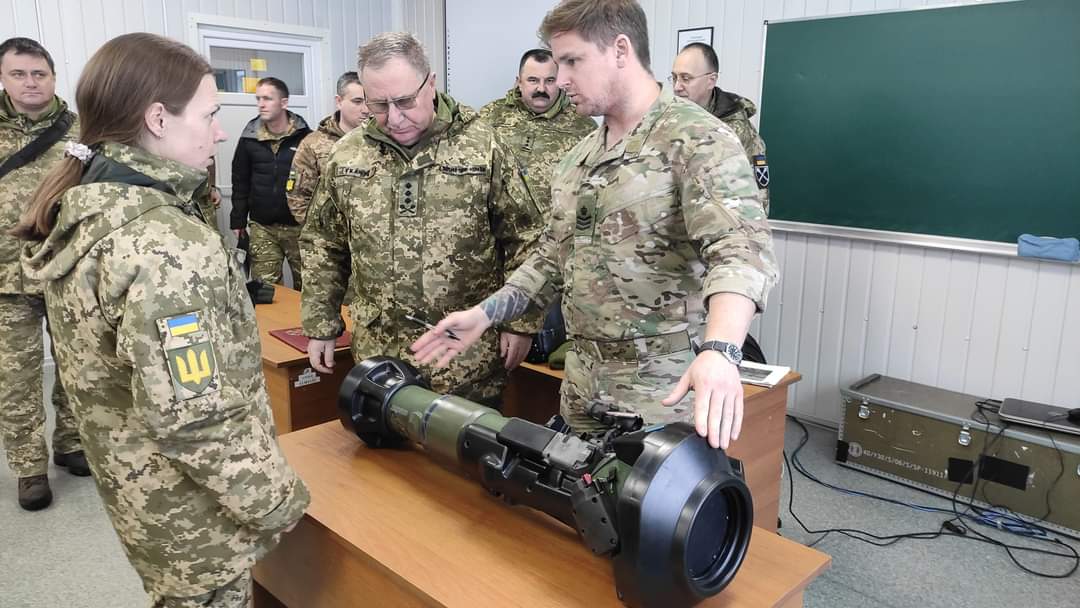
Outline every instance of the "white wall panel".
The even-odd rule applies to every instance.
[[[331,61],[334,78],[343,71],[355,68],[356,48],[375,33],[392,29],[391,18],[400,0],[70,0],[16,0],[0,3],[0,40],[15,35],[28,36],[39,40],[49,49],[57,63],[58,77],[57,93],[72,102],[78,75],[86,61],[105,40],[127,32],[146,31],[162,34],[188,42],[188,15],[193,13],[331,29]]]
[[[1080,268],[1054,263],[777,232],[774,236],[782,280],[769,299],[769,310],[752,325],[769,359],[798,369],[805,378],[792,393],[789,409],[800,416],[834,424],[838,419],[839,388],[872,373],[886,373],[928,384],[988,397],[1018,397],[1080,407]],[[951,0],[646,0],[641,3],[649,19],[653,71],[660,80],[669,73],[679,29],[712,25],[721,67],[720,86],[760,102],[763,21],[958,4]],[[437,73],[442,74],[443,24],[441,0],[401,0],[402,27],[415,33],[429,50]]]

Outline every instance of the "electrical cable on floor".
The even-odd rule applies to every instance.
[[[786,449],[783,454],[785,464],[788,470],[789,488],[788,510],[792,517],[807,534],[823,534],[806,546],[813,547],[833,532],[880,547],[888,546],[904,540],[930,540],[945,536],[979,542],[1003,548],[1011,560],[1023,571],[1045,578],[1066,578],[1075,573],[1080,565],[1080,554],[1070,545],[1056,538],[1050,538],[1046,529],[1010,513],[996,513],[1009,520],[1011,525],[1000,525],[987,517],[967,513],[968,509],[986,512],[992,511],[973,504],[975,488],[973,483],[972,496],[967,503],[958,500],[959,489],[964,483],[959,483],[953,494],[950,509],[919,505],[850,489],[824,482],[809,472],[799,460],[799,453],[809,440],[809,431],[801,421],[789,416],[802,430],[803,436],[789,459]],[[844,494],[865,497],[925,512],[939,512],[955,516],[942,522],[938,530],[890,535],[880,535],[854,528],[832,528],[812,530],[800,519],[793,509],[794,489],[794,471],[798,471],[809,480]],[[1011,545],[983,534],[971,527],[962,525],[965,519],[1034,541],[1042,542],[1062,547],[1070,553],[1060,553],[1052,550]],[[1022,564],[1014,554],[1014,550],[1051,556],[1070,560],[1072,565],[1066,572],[1060,573],[1038,571]],[[983,454],[1001,438],[1004,428],[990,442],[984,437]],[[959,504],[966,508],[963,514],[958,509]]]

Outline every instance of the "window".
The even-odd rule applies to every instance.
[[[271,76],[281,79],[288,87],[291,95],[306,95],[306,83],[303,53],[283,51],[261,50],[209,45],[209,57],[219,91],[234,93],[254,93],[255,83],[261,78]]]

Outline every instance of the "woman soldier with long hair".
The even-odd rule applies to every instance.
[[[81,119],[79,140],[36,191],[17,232],[34,243],[25,249],[22,262],[29,275],[45,280],[45,297],[63,383],[68,390],[90,467],[112,522],[155,607],[222,606],[247,607],[250,595],[250,568],[300,518],[310,499],[306,488],[286,462],[278,446],[263,376],[258,331],[243,272],[218,234],[203,221],[191,197],[204,183],[215,144],[226,138],[217,121],[216,87],[209,64],[188,46],[153,34],[135,33],[109,40],[88,62],[78,82],[76,99]]]

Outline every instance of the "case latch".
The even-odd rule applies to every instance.
[[[864,400],[860,405],[858,411],[858,417],[864,420],[869,419],[871,411],[870,413],[869,403]]]
[[[958,437],[958,444],[966,447],[970,445],[972,439],[969,426],[964,425],[961,430]]]

